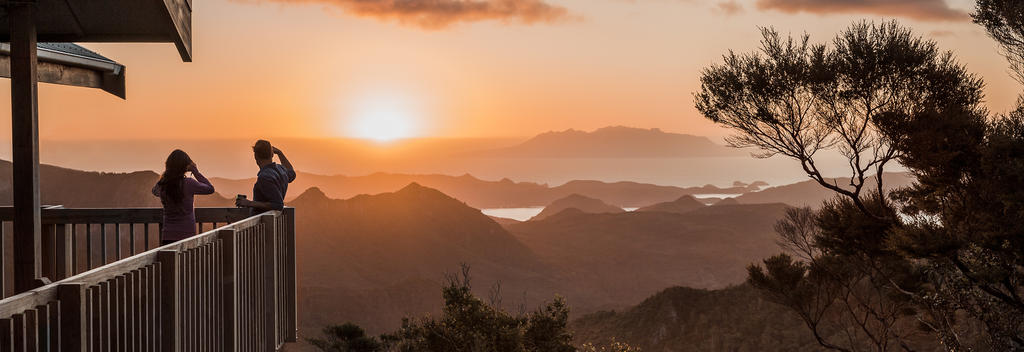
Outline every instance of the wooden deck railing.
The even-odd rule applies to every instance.
[[[236,209],[197,209],[197,217],[209,222],[230,223],[191,238],[120,259],[33,290],[0,300],[0,351],[272,351],[296,339],[294,230],[294,208],[269,212],[232,222],[230,217],[242,214]],[[47,209],[43,214],[50,224],[76,223],[97,224],[147,224],[154,219],[150,209]],[[118,247],[131,240],[122,238],[119,230],[114,237]],[[152,245],[152,239],[143,239],[146,246]]]
[[[67,209],[60,206],[45,206],[41,212],[42,233],[41,244],[41,276],[52,282],[102,266],[157,247],[160,243],[159,235],[161,228],[162,212],[160,208],[94,209],[81,208]],[[0,206],[0,298],[14,294],[13,285],[12,230],[13,208]],[[248,209],[230,208],[196,208],[197,234],[248,217]]]

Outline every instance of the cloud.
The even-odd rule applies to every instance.
[[[839,13],[863,13],[888,16],[895,16],[927,21],[966,21],[970,19],[969,15],[963,11],[949,7],[945,0],[757,0],[757,7],[763,10],[768,9],[791,13],[797,13],[804,12],[820,14]]]
[[[743,12],[744,7],[735,0],[728,0],[730,1],[725,1],[718,3],[716,9],[721,12],[727,15],[734,15]]]
[[[442,29],[461,22],[495,21],[526,24],[559,22],[576,18],[566,8],[548,3],[543,0],[258,0],[254,2],[271,2],[285,4],[320,4],[341,10],[346,14],[386,21],[395,21],[405,25],[410,25],[428,29]]]

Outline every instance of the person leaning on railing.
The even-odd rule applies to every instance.
[[[253,188],[253,200],[248,200],[240,196],[236,200],[236,206],[253,208],[256,213],[270,210],[282,210],[284,206],[284,200],[289,184],[295,180],[296,174],[290,162],[280,149],[273,147],[267,140],[258,140],[253,147],[254,158],[259,168],[256,182]],[[277,155],[280,160],[281,164],[273,162],[273,155]]]
[[[194,211],[194,195],[206,195],[214,193],[214,186],[199,171],[196,165],[183,150],[173,150],[165,162],[165,170],[157,184],[152,189],[152,193],[161,199],[163,210],[163,226],[160,237],[161,245],[169,244],[196,235],[196,223]],[[186,172],[191,172],[193,177],[186,177]]]

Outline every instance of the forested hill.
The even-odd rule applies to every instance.
[[[706,290],[683,287],[669,288],[622,312],[602,311],[579,318],[571,324],[575,340],[581,342],[607,342],[613,338],[640,348],[645,352],[684,351],[804,351],[820,349],[812,335],[795,314],[783,307],[767,301],[754,289],[747,284],[718,290]]]

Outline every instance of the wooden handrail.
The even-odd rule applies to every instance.
[[[42,224],[77,223],[158,223],[162,220],[162,208],[64,208],[60,206],[48,206],[41,209],[41,220]],[[246,208],[199,207],[195,209],[196,221],[200,223],[228,223],[250,216],[250,210]],[[0,206],[0,221],[13,221],[13,206]]]
[[[67,208],[58,205],[41,207],[42,238],[41,243],[42,256],[41,276],[55,281],[123,259],[159,246],[162,226],[162,209],[158,208]],[[203,208],[195,208],[197,232],[204,232],[249,217],[251,210],[240,208]],[[0,205],[0,235],[8,231],[14,215],[13,207]],[[8,272],[0,268],[0,298],[13,295],[13,278],[3,276]],[[2,257],[5,252],[0,241],[0,267],[5,263]]]
[[[175,243],[159,247],[112,262],[44,286],[0,300],[0,350],[60,351],[111,350],[174,351],[185,349],[246,351],[251,350],[270,351],[296,339],[294,229],[294,209],[286,208],[245,218]],[[62,219],[76,221],[99,214],[97,209],[61,209],[69,212]],[[104,216],[108,219],[141,220],[151,209],[128,209],[128,216]],[[222,216],[236,214],[236,209],[221,211]],[[105,209],[106,213],[121,211],[117,209]]]

